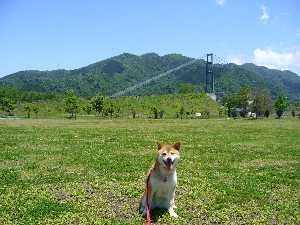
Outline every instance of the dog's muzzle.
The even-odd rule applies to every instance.
[[[171,158],[166,158],[168,159],[164,160],[164,162],[168,169],[169,167],[169,170],[172,165],[173,165],[174,161],[173,162]]]

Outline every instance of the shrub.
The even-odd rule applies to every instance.
[[[37,105],[33,105],[32,108],[32,109],[35,114],[36,118],[38,117],[39,107]]]
[[[158,119],[158,109],[156,107],[152,107],[151,110],[152,115],[153,113],[154,119]]]
[[[160,111],[159,112],[159,118],[162,119],[164,115],[165,112],[162,110]]]
[[[6,97],[4,97],[0,99],[0,104],[1,108],[3,111],[8,113],[8,115],[12,115],[12,111],[14,110],[16,106],[15,105],[11,99]]]
[[[90,114],[92,110],[92,106],[90,102],[89,101],[86,105],[82,106],[82,110],[86,112],[87,115],[91,115]]]
[[[281,118],[284,112],[288,107],[288,102],[286,97],[282,96],[278,96],[277,100],[276,101],[274,106],[276,111],[277,117],[280,118]]]
[[[76,119],[76,115],[79,111],[79,102],[78,98],[75,94],[73,90],[68,90],[70,91],[67,91],[65,99],[64,98],[65,104],[65,111],[70,114],[69,118],[73,118]]]
[[[91,104],[93,109],[98,113],[98,115],[103,112],[104,104],[104,97],[101,95],[99,94],[95,96],[91,99]]]
[[[183,106],[182,105],[179,111],[180,116],[181,120],[183,117],[183,113],[184,115],[185,110]]]
[[[293,109],[291,113],[293,118],[294,116],[295,118],[296,114],[294,110]]]
[[[267,118],[269,118],[270,114],[270,112],[271,111],[267,110],[264,112],[264,116]]]
[[[27,113],[27,118],[30,118],[31,115],[32,105],[28,103],[29,104],[25,104],[24,107],[24,109]]]

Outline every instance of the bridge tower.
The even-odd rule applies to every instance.
[[[206,72],[205,83],[206,81],[205,88],[206,92],[212,99],[216,100],[215,89],[214,84],[215,80],[214,82],[213,64],[213,53],[210,53],[206,55]]]
[[[206,55],[206,78],[205,76],[206,83],[205,85],[206,93],[214,93],[214,82],[213,65],[213,54],[211,53]]]

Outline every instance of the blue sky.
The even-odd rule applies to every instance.
[[[300,74],[300,0],[247,0],[153,0],[149,1],[133,0],[111,0],[107,1],[93,0],[89,1],[61,0],[42,1],[34,0],[0,0],[0,76],[27,69],[51,70],[60,68],[73,69],[125,52],[136,54],[155,52],[159,54],[178,53],[193,57],[200,57],[208,52],[212,52],[225,59],[237,63],[252,62],[272,68],[289,69]]]

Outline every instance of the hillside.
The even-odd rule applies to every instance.
[[[36,71],[35,70],[21,71],[4,77],[0,79],[0,84],[5,85],[10,85],[18,89],[27,91],[48,92],[63,92],[69,89],[74,89],[76,93],[82,96],[92,96],[100,92],[107,95],[114,93],[167,70],[173,68],[191,60],[192,58],[177,54],[172,54],[161,56],[154,53],[150,53],[139,56],[131,54],[125,53],[78,69],[72,70]],[[291,100],[300,99],[300,76],[292,72],[288,71],[272,70],[265,67],[260,67],[253,64],[245,64],[240,66],[233,64],[227,64],[225,65],[215,65],[215,71],[216,83],[215,85],[217,92],[232,93],[238,91],[241,86],[249,86],[257,88],[269,88],[273,97],[281,93],[286,94]],[[180,83],[189,83],[200,86],[203,90],[205,75],[205,66],[204,61],[199,61],[180,70],[142,89],[137,90],[131,95],[168,94],[178,92]]]
[[[283,71],[273,69],[269,69],[265,67],[261,66],[257,66],[253,64],[249,63],[242,65],[241,67],[247,70],[261,75],[264,79],[266,84],[270,89],[273,96],[278,94],[278,93],[282,92],[286,94],[291,98],[298,99],[300,98],[300,76],[292,72],[287,70]]]

